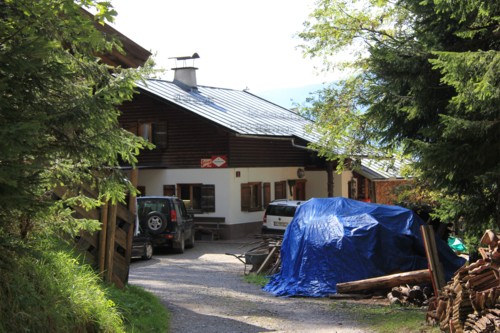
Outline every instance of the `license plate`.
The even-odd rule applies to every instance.
[[[274,222],[274,226],[285,227],[288,225],[288,222]]]

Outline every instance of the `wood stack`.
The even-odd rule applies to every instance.
[[[500,332],[500,234],[496,234],[490,230],[487,230],[481,240],[481,244],[488,247],[478,249],[482,258],[475,262],[463,267],[456,272],[454,278],[442,289],[435,302],[430,302],[428,314],[428,321],[439,324],[442,331],[449,332]]]
[[[402,286],[393,287],[387,295],[387,297],[391,304],[395,304],[403,306],[407,306],[411,305],[416,306],[427,306],[429,303],[429,299],[432,294],[431,288],[427,287],[422,288],[421,286],[417,285],[412,286],[406,285],[400,285]]]

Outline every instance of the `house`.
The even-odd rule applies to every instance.
[[[358,161],[360,166],[353,171],[349,183],[349,193],[348,197],[354,199],[366,202],[371,202],[383,204],[393,204],[397,202],[397,198],[395,192],[399,186],[408,184],[410,180],[401,174],[402,165],[400,161],[394,160],[378,160],[362,158]]]
[[[216,225],[222,238],[232,238],[259,231],[262,223],[263,211],[269,202],[276,199],[306,200],[313,197],[343,196],[347,197],[371,192],[363,190],[363,186],[381,179],[368,177],[375,175],[384,176],[367,167],[358,173],[346,171],[341,174],[334,173],[335,165],[318,156],[316,152],[308,148],[308,143],[318,139],[316,135],[307,131],[310,121],[293,112],[245,91],[198,85],[196,81],[196,67],[187,65],[199,56],[195,54],[190,57],[175,58],[184,65],[174,68],[174,81],[151,79],[138,83],[139,94],[132,101],[121,106],[120,125],[126,129],[143,137],[156,145],[156,149],[141,152],[138,164],[138,174],[134,176],[129,166],[130,178],[135,178],[142,195],[177,195],[195,215],[195,222]],[[353,191],[353,180],[357,180],[358,191]]]

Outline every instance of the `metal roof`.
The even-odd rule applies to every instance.
[[[240,135],[287,137],[297,137],[310,142],[316,142],[320,136],[308,132],[305,128],[313,123],[290,110],[263,99],[246,91],[212,87],[199,85],[194,89],[169,81],[149,79],[144,83],[138,82],[138,87],[159,97],[180,106],[198,115],[216,123]]]
[[[373,159],[364,158],[360,159],[361,163],[361,169],[356,171],[368,178],[373,180],[378,179],[401,179],[405,178],[401,173],[401,169],[403,165],[402,161],[394,160],[379,160]]]
[[[173,103],[198,115],[216,123],[240,135],[287,138],[292,138],[296,137],[311,142],[319,142],[320,135],[313,131],[308,131],[306,128],[312,125],[311,121],[292,111],[245,91],[223,88],[219,88],[199,85],[194,89],[177,82],[154,79],[149,79],[144,82],[138,82],[139,88],[169,102]],[[383,161],[361,158],[361,167],[358,172],[371,179],[403,178],[400,174],[401,163],[394,161]]]

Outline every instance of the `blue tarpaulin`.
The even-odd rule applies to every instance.
[[[413,211],[401,207],[368,203],[338,197],[336,198],[319,198],[311,199],[299,206],[292,221],[286,229],[281,249],[282,268],[280,272],[272,277],[263,289],[277,296],[304,296],[321,297],[336,293],[336,284],[381,276],[396,273],[424,269],[428,266],[420,228],[424,223]],[[438,250],[447,281],[451,279],[455,271],[462,266],[465,260],[457,256],[446,243],[440,239],[436,239]]]

